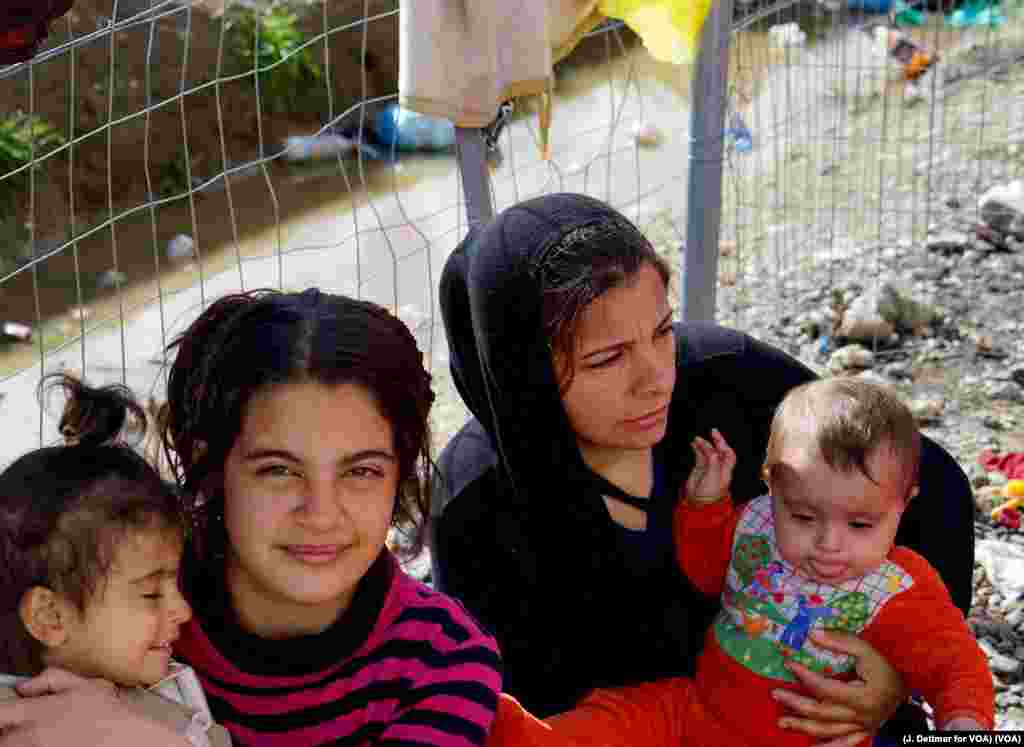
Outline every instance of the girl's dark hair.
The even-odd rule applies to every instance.
[[[223,518],[223,471],[227,456],[240,433],[247,404],[255,394],[276,385],[309,381],[327,385],[358,382],[371,392],[393,430],[399,462],[399,490],[392,524],[405,532],[411,553],[423,548],[423,523],[429,515],[430,468],[428,415],[435,396],[414,337],[404,323],[378,304],[311,289],[298,293],[258,290],[226,296],[213,303],[169,347],[178,351],[170,372],[163,440],[169,463],[183,488],[191,520],[193,560],[201,569],[223,556],[227,541]]]
[[[671,268],[636,226],[621,214],[613,213],[598,220],[575,227],[560,236],[541,252],[533,271],[542,292],[542,322],[544,331],[554,353],[559,354],[566,367],[557,372],[563,394],[573,379],[572,358],[580,315],[587,306],[610,289],[625,285],[645,263],[653,264],[667,288],[671,277]]]
[[[0,474],[0,671],[29,675],[41,672],[43,647],[25,628],[18,610],[23,595],[34,586],[43,586],[68,598],[83,612],[93,595],[102,592],[102,582],[114,561],[116,547],[126,533],[139,530],[162,529],[181,531],[184,526],[180,504],[174,491],[140,455],[118,437],[131,417],[142,427],[146,417],[127,389],[116,385],[95,389],[63,373],[45,377],[40,386],[40,397],[58,387],[68,396],[59,424],[66,445],[41,448],[21,456]]]

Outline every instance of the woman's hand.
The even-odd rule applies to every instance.
[[[119,702],[115,686],[108,682],[83,678],[63,670],[51,668],[15,687],[24,698],[0,701],[0,747],[66,747],[70,745],[104,745],[110,747],[137,747],[140,743],[152,747],[182,747],[188,744],[183,737],[163,726],[127,708]]]
[[[775,690],[772,695],[798,715],[780,718],[780,726],[830,740],[820,743],[820,747],[849,747],[877,731],[881,725],[893,715],[906,696],[901,677],[875,649],[856,636],[835,631],[815,631],[810,637],[816,644],[834,651],[855,656],[857,680],[844,682],[818,674],[792,661],[786,666],[810,692],[810,697],[784,690]]]
[[[697,435],[692,444],[695,456],[695,464],[685,484],[685,499],[698,503],[709,503],[719,500],[727,493],[737,458],[735,453],[718,430],[713,428],[711,435],[712,443]]]

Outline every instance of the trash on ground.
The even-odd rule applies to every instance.
[[[167,243],[166,253],[169,259],[174,260],[180,260],[191,259],[195,257],[195,243],[191,236],[183,234],[178,234]]]
[[[1003,474],[1010,480],[1024,480],[1024,452],[1009,452],[1002,454],[986,449],[979,454],[978,462],[987,472],[997,471]]]
[[[958,28],[978,26],[999,27],[1005,24],[1007,20],[997,0],[968,0],[946,17],[947,25]]]
[[[32,328],[28,325],[15,322],[3,322],[0,326],[0,337],[4,338],[8,338],[24,342],[31,340],[33,333]]]
[[[647,120],[637,120],[632,127],[632,136],[637,145],[643,147],[655,147],[660,143],[662,135],[659,129],[654,123]]]
[[[1005,600],[1012,603],[1019,603],[1024,592],[1024,547],[1017,544],[998,540],[985,539],[977,542],[975,552],[976,560],[984,569],[989,582],[996,588]]]
[[[403,108],[396,104],[390,104],[380,110],[374,118],[374,134],[377,140],[384,148],[402,151],[440,151],[452,148],[455,142],[455,127],[449,120],[432,117]]]
[[[897,26],[921,26],[924,22],[924,15],[922,11],[915,7],[910,6],[900,0],[896,0],[892,8],[892,17]]]
[[[378,149],[369,144],[337,132],[326,132],[318,134],[286,137],[284,143],[284,158],[290,162],[322,161],[352,155],[362,155],[373,160],[383,160],[387,157]]]
[[[990,514],[993,521],[1013,529],[1020,529],[1022,516],[1019,508],[1024,504],[1024,480],[1015,479],[1009,481],[1002,490],[1002,497],[1009,499],[992,509]]]
[[[772,46],[777,48],[802,47],[806,44],[807,38],[807,34],[801,30],[798,24],[794,22],[776,25],[769,28],[769,39]]]
[[[734,112],[730,117],[729,124],[724,133],[727,140],[731,140],[733,146],[738,153],[749,153],[753,148],[753,140],[752,133],[746,125],[742,117],[738,112]]]

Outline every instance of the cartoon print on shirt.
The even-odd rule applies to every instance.
[[[779,578],[786,568],[780,561],[771,561],[766,566],[755,571],[753,579],[750,585],[750,592],[755,596],[762,598],[772,597],[777,602],[783,602]]]
[[[749,503],[735,531],[732,559],[722,596],[723,607],[714,624],[716,640],[726,653],[747,668],[769,678],[792,682],[796,680],[784,665],[787,659],[793,659],[818,672],[833,674],[850,671],[856,663],[852,657],[816,647],[808,636],[816,627],[858,633],[868,625],[889,598],[910,588],[913,580],[902,568],[888,561],[866,577],[845,582],[837,586],[816,583],[801,576],[776,553],[770,499],[765,496]]]
[[[798,597],[798,610],[796,614],[782,632],[779,640],[781,644],[795,651],[801,651],[812,627],[817,620],[829,619],[837,615],[836,611],[825,605],[809,607],[808,598],[801,593]],[[820,597],[815,597],[814,600],[820,600]]]

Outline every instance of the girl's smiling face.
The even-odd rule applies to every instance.
[[[124,686],[146,686],[156,683],[168,674],[172,643],[178,638],[180,626],[191,617],[191,610],[179,591],[178,572],[183,543],[180,531],[153,527],[145,530],[127,530],[116,545],[109,573],[103,578],[82,613],[69,601],[61,604],[67,622],[64,641],[43,653],[46,665],[60,666],[83,676],[104,678]]]
[[[226,459],[224,470],[224,520],[228,538],[227,577],[233,604],[243,626],[251,632],[268,637],[287,637],[326,630],[349,605],[356,587],[384,547],[395,507],[399,473],[393,430],[367,388],[354,382],[332,385],[304,382],[276,385],[255,394],[246,405],[241,431]]]

